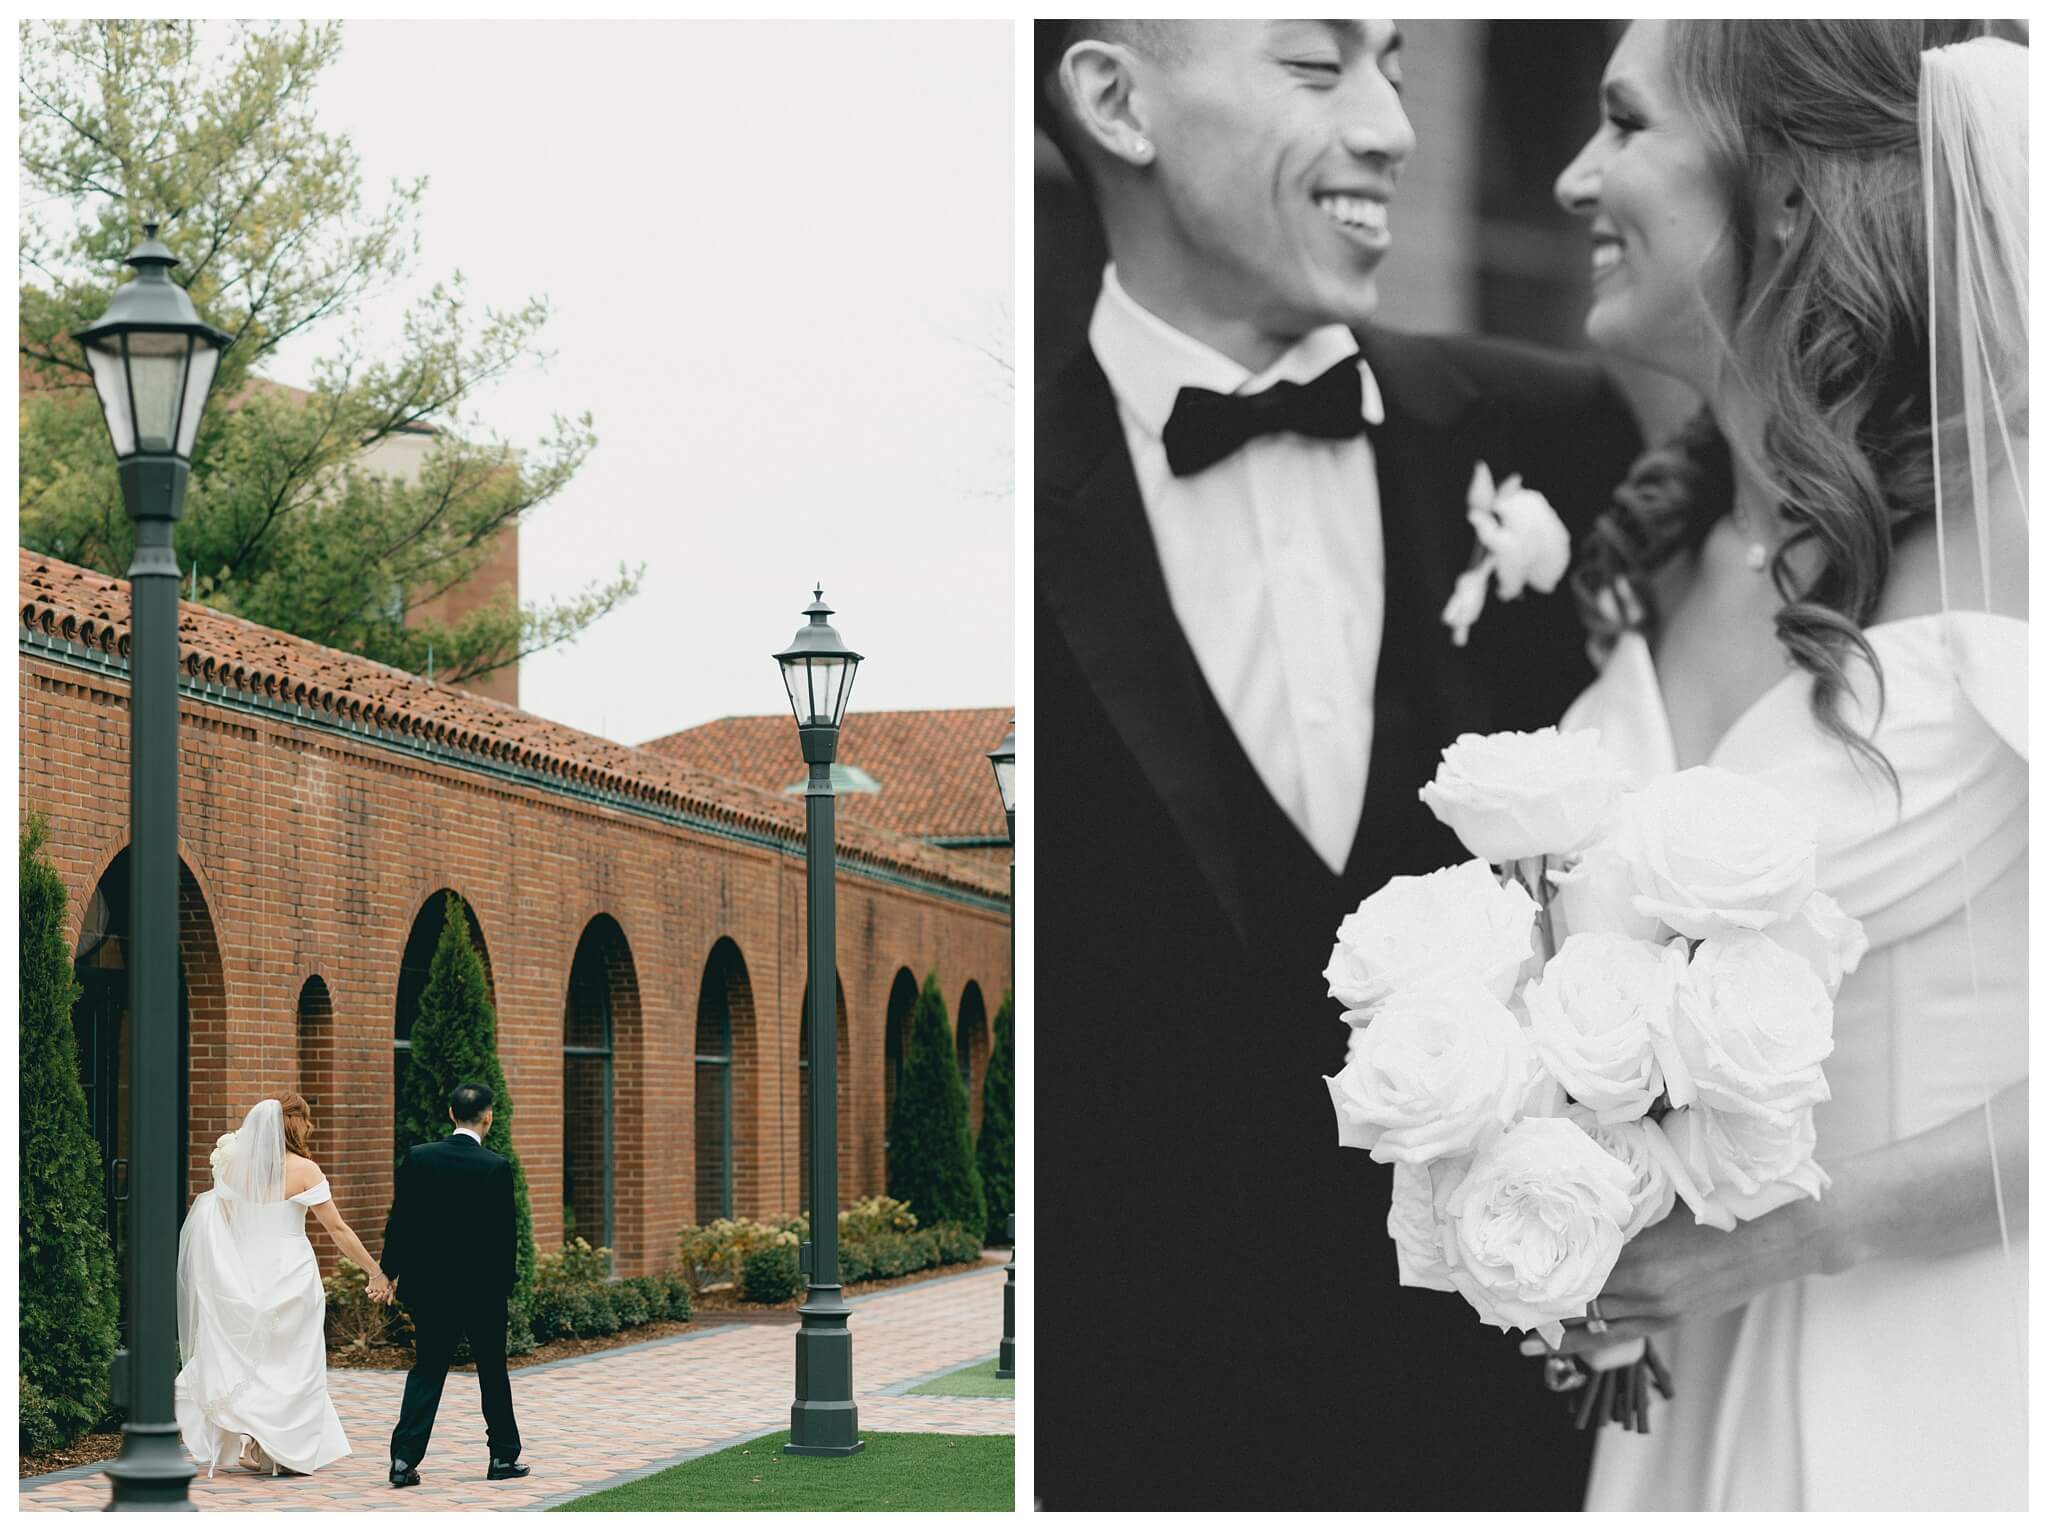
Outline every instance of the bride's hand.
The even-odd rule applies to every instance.
[[[1683,1206],[1626,1244],[1600,1296],[1599,1307],[1608,1327],[1603,1334],[1591,1334],[1583,1321],[1568,1321],[1561,1350],[1568,1354],[1596,1351],[1636,1337],[1653,1335],[1686,1318],[1707,1317],[1734,1309],[1771,1286],[1821,1271],[1828,1244],[1820,1225],[1820,1204],[1804,1200],[1740,1225],[1729,1233],[1695,1223]]]

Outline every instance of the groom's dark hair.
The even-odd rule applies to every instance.
[[[465,1082],[456,1086],[449,1097],[449,1108],[459,1124],[473,1124],[494,1106],[494,1094],[486,1084]]]
[[[1071,112],[1055,74],[1069,46],[1085,38],[1117,43],[1156,59],[1172,62],[1184,57],[1188,50],[1184,25],[1171,21],[1147,20],[1037,20],[1034,24],[1034,121],[1060,152],[1080,186],[1094,196],[1080,142],[1081,129],[1071,119]]]

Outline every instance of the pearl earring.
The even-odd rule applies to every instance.
[[[1134,142],[1134,152],[1139,161],[1148,160],[1152,154],[1152,147],[1147,138],[1140,136]]]

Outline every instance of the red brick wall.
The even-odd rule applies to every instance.
[[[452,887],[471,905],[487,949],[507,1080],[541,1248],[560,1238],[563,1026],[570,965],[586,926],[601,914],[617,922],[626,955],[613,965],[616,1267],[624,1275],[657,1268],[694,1212],[693,1062],[699,992],[713,944],[728,936],[745,962],[745,993],[733,998],[735,1203],[739,1215],[773,1215],[798,1207],[798,1008],[804,985],[804,877],[801,859],[379,748],[369,741],[186,699],[182,706],[180,848],[189,875],[182,904],[192,1020],[192,1189],[208,1185],[207,1150],[262,1095],[290,1086],[318,1099],[315,1150],[350,1224],[376,1250],[391,1188],[393,1016],[401,957],[416,914],[435,891]],[[929,892],[842,874],[838,890],[838,965],[846,1003],[847,1046],[841,1112],[844,1196],[883,1190],[883,1020],[896,970],[937,971],[950,996],[972,981],[992,995],[1010,983],[1007,917]],[[26,651],[21,656],[21,811],[49,817],[49,851],[70,891],[73,940],[92,889],[128,836],[126,684]],[[315,976],[328,994],[325,1017],[301,1012],[300,997]],[[324,1262],[337,1257],[325,1235],[314,1236]]]

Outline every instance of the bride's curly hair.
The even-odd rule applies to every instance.
[[[287,1150],[303,1158],[310,1158],[309,1148],[312,1123],[309,1104],[302,1095],[292,1091],[282,1091],[268,1098],[280,1101],[284,1137]]]
[[[1723,341],[1722,366],[1758,401],[1764,425],[1758,471],[1782,495],[1781,514],[1793,529],[1771,564],[1770,575],[1785,604],[1775,617],[1776,635],[1791,661],[1814,676],[1812,707],[1819,726],[1897,781],[1887,761],[1839,715],[1849,656],[1859,655],[1884,682],[1864,633],[1889,574],[1895,537],[1933,509],[1926,234],[1918,123],[1921,52],[1983,33],[1983,22],[1831,21],[1670,22],[1668,62],[1675,92],[1702,125],[1730,215],[1725,237],[1735,258],[1737,310]],[[1695,549],[1734,501],[1733,445],[1704,411],[1668,441],[1642,454],[1580,546],[1572,582],[1596,646],[1657,619],[1649,576],[1674,554]],[[1757,216],[1760,187],[1768,174],[1788,176],[1801,201],[1782,254],[1771,261]],[[1799,588],[1786,553],[1802,543],[1819,547],[1819,570],[1809,587]]]

